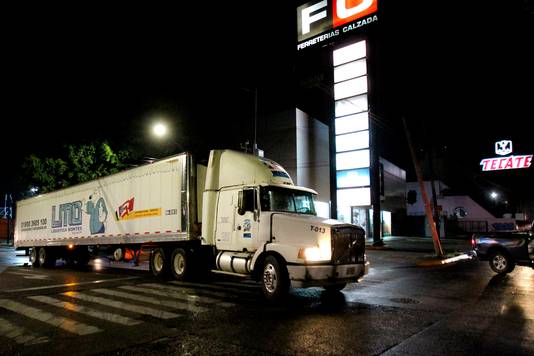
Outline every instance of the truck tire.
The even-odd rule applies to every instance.
[[[124,256],[124,253],[122,248],[118,248],[114,250],[113,255],[114,261],[118,262],[122,260]]]
[[[48,268],[56,266],[55,265],[56,259],[53,255],[53,251],[49,248],[45,247],[40,247],[38,252],[38,256],[39,264],[44,267]]]
[[[328,285],[323,287],[326,291],[333,292],[341,291],[342,290],[346,287],[347,283],[338,283],[340,284],[336,284]]]
[[[188,278],[190,274],[190,260],[185,250],[181,248],[176,248],[173,252],[171,256],[171,264],[170,262],[172,276],[177,280],[184,280]]]
[[[168,255],[163,248],[157,248],[153,250],[150,256],[150,270],[152,271],[153,275],[159,278],[166,278],[168,275],[169,263],[168,259]]]
[[[270,301],[274,301],[282,299],[286,297],[289,289],[289,278],[287,269],[284,262],[279,260],[274,256],[270,255],[265,258],[261,280],[262,284],[262,290],[265,297]]]
[[[505,274],[511,272],[515,267],[515,263],[511,257],[506,253],[502,251],[497,251],[492,253],[489,259],[489,264],[491,269],[496,273],[501,274]]]
[[[33,267],[37,268],[40,266],[38,256],[38,247],[32,247],[30,253],[30,262]]]

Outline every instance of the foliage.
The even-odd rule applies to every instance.
[[[40,193],[44,193],[81,183],[118,172],[128,167],[125,162],[130,156],[129,151],[123,150],[114,152],[107,142],[103,142],[98,143],[75,145],[67,145],[64,147],[62,157],[56,158],[41,158],[34,154],[32,154],[25,158],[22,168],[27,181],[26,188],[35,187]]]

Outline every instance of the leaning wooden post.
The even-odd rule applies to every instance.
[[[419,184],[425,208],[425,213],[430,225],[432,234],[435,252],[438,257],[443,257],[444,255],[439,238],[436,227],[429,200],[425,188],[419,163],[416,157],[416,154],[413,146],[408,128],[404,116],[402,119],[406,136],[411,154],[412,159],[414,167]]]

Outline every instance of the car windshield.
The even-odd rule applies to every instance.
[[[268,186],[266,187],[261,187],[260,196],[261,207],[262,211],[279,211],[305,214],[316,215],[314,204],[314,196],[312,193],[299,190]]]

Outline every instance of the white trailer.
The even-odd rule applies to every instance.
[[[30,259],[33,266],[53,266],[58,258],[70,259],[79,264],[86,264],[91,256],[88,247],[110,247],[119,251],[123,248],[150,248],[150,268],[154,275],[161,277],[172,275],[176,279],[188,278],[198,271],[209,271],[252,277],[261,281],[265,297],[273,299],[284,296],[289,287],[321,286],[332,289],[341,289],[349,282],[356,282],[368,272],[369,265],[365,253],[365,240],[363,228],[316,216],[313,199],[316,194],[312,189],[295,186],[286,171],[277,163],[267,159],[231,150],[212,150],[207,167],[195,164],[192,155],[185,153],[78,185],[17,202],[17,223],[15,231],[15,244],[17,248],[31,248]]]

